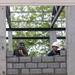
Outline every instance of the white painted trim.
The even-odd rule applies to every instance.
[[[0,0],[0,7],[2,5],[6,6],[7,5],[75,5],[75,0]]]

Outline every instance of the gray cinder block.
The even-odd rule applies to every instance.
[[[61,62],[59,61],[65,62],[66,61],[66,57],[64,56],[55,56],[54,59],[55,57],[55,62],[57,61]]]
[[[67,73],[65,68],[57,68],[56,70],[55,68],[55,73]]]
[[[10,75],[18,74],[18,69],[7,69],[7,74],[12,74]]]
[[[7,63],[7,68],[12,68],[12,63]]]
[[[41,74],[41,69],[30,69],[30,74]]]
[[[13,56],[13,52],[11,51],[6,51],[6,56],[9,57]]]
[[[60,65],[61,69],[63,67],[64,68],[68,67],[67,66],[65,62],[64,62],[60,63]]]
[[[41,62],[41,57],[32,57],[32,62]]]
[[[53,62],[53,56],[48,56],[50,57],[46,56],[44,57],[42,57],[42,62]]]
[[[7,62],[18,62],[18,60],[19,62],[18,57],[8,57],[7,60]]]
[[[66,50],[60,50],[60,55],[66,55]]]
[[[20,62],[31,62],[31,57],[20,57]]]
[[[51,68],[59,68],[59,63],[54,63],[56,62],[52,63],[48,63],[48,67]]]
[[[43,69],[43,73],[49,74],[50,73],[54,73],[54,69],[52,68],[46,68],[48,69]]]
[[[22,69],[21,74],[29,74],[29,69]]]
[[[26,63],[26,68],[37,68],[37,63]]]
[[[14,63],[13,66],[13,68],[25,68],[25,67],[24,63]]]
[[[47,63],[38,63],[38,68],[47,68]]]

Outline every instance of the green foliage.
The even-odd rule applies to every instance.
[[[61,40],[61,46],[66,47],[66,42],[65,41],[67,40]]]

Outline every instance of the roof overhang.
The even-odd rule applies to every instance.
[[[18,5],[75,5],[75,0],[0,0],[0,6],[5,6]]]

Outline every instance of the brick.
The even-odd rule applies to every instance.
[[[46,68],[48,69],[43,69],[43,73],[45,74],[46,72],[46,74],[50,73],[54,73],[54,69],[52,68]]]
[[[9,57],[13,56],[13,52],[11,51],[6,51],[6,56]]]
[[[53,56],[47,57],[49,56],[44,56],[46,57],[42,57],[42,62],[53,62]]]
[[[67,73],[67,70],[64,68],[57,68],[56,70],[55,68],[55,73]]]
[[[30,69],[30,74],[41,74],[41,69]]]
[[[22,74],[29,74],[29,69],[22,69],[21,75]]]
[[[20,62],[31,62],[31,57],[20,57]]]
[[[60,55],[66,55],[66,50],[60,50]]]
[[[60,63],[60,67],[62,68],[66,68],[67,67],[66,63]]]
[[[7,63],[7,68],[12,68],[12,63]]]
[[[32,62],[41,62],[41,57],[32,57]]]
[[[37,68],[37,63],[26,63],[26,68]]]
[[[38,63],[38,68],[47,68],[47,63]]]
[[[62,61],[65,62],[66,61],[66,57],[64,56],[55,56],[54,59],[55,57],[55,61],[60,61],[58,62]]]
[[[25,67],[24,63],[14,63],[13,66],[13,68],[25,68]]]
[[[13,74],[11,75],[18,74],[18,69],[7,69],[7,74]]]
[[[7,62],[18,62],[18,60],[19,62],[18,57],[8,57],[7,60]]]
[[[48,63],[48,67],[51,68],[59,68],[59,63]]]

